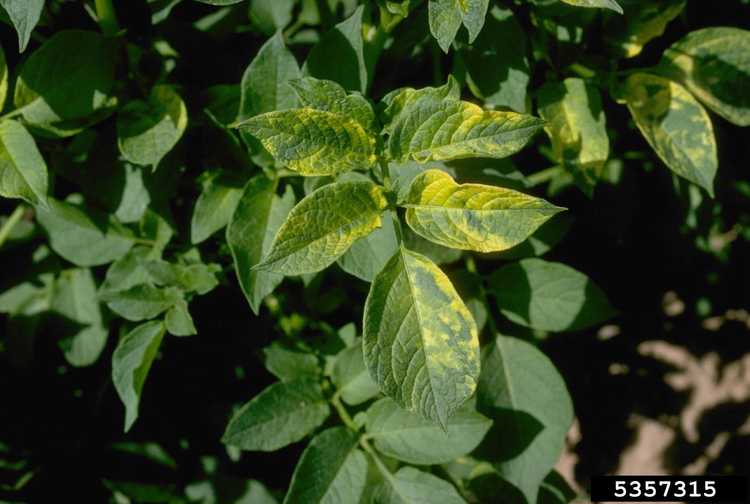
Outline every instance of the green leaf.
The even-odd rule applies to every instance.
[[[101,294],[101,298],[113,312],[128,320],[137,322],[152,319],[164,312],[179,302],[182,298],[181,292],[175,288],[160,289],[149,284],[140,284],[121,291]]]
[[[391,216],[386,216],[382,221],[382,226],[366,236],[355,241],[347,252],[338,259],[339,266],[346,272],[370,283],[378,272],[379,272],[398,249],[398,240]]]
[[[609,156],[609,139],[607,134],[605,117],[600,96],[597,89],[578,78],[569,78],[560,83],[548,83],[538,91],[539,109],[540,116],[547,121],[545,130],[551,139],[553,151],[556,158],[564,167],[570,171],[582,189],[590,196],[597,182],[602,176],[604,165]]]
[[[368,169],[376,163],[375,149],[377,142],[376,137],[364,129],[358,121],[345,115],[308,108],[288,110],[266,113],[241,122],[238,126],[259,140],[278,163],[305,176],[334,175],[355,169]]]
[[[401,115],[406,107],[412,105],[419,100],[423,100],[431,103],[436,102],[440,103],[447,102],[459,101],[461,96],[461,87],[457,80],[450,74],[445,84],[438,87],[426,87],[418,89],[410,88],[401,88],[394,90],[387,94],[381,99],[380,107],[380,112],[383,124],[386,125],[385,132],[389,132],[392,128],[391,123]]]
[[[485,27],[473,44],[463,47],[460,53],[466,72],[466,82],[471,92],[478,98],[484,100],[485,104],[511,108],[517,112],[523,113],[528,111],[527,98],[527,89],[530,78],[530,69],[526,54],[527,48],[526,35],[510,9],[494,6],[487,17]]]
[[[81,206],[55,200],[49,198],[49,208],[36,207],[38,221],[49,237],[51,248],[59,255],[78,266],[86,267],[106,264],[123,256],[129,251],[135,241],[132,233],[111,217]]]
[[[155,169],[164,156],[172,150],[184,133],[188,122],[187,109],[181,97],[168,85],[157,85],[151,91],[148,101],[136,100],[130,102],[119,111],[117,121],[118,146],[123,156],[132,163],[151,166]]]
[[[227,6],[237,4],[242,2],[246,0],[194,0],[206,4],[216,6]]]
[[[105,118],[111,110],[113,103],[111,97],[114,85],[115,43],[95,32],[76,30],[64,30],[56,33],[31,55],[21,69],[15,89],[14,102],[16,108],[22,110],[24,121],[48,136],[66,136],[76,133],[89,124]],[[64,78],[50,78],[50,76],[64,76]]]
[[[273,451],[300,440],[322,424],[330,413],[330,409],[319,384],[311,380],[298,380],[293,382],[273,384],[264,390],[241,408],[233,417],[229,423],[222,439],[223,443],[246,450]]]
[[[5,54],[4,50],[0,46],[0,111],[4,108],[8,93],[9,87],[9,71]]]
[[[450,248],[488,252],[506,250],[526,240],[537,228],[554,215],[564,210],[543,200],[510,189],[478,184],[458,184],[445,172],[433,169],[422,173],[413,179],[408,196],[402,205],[407,208],[406,219],[411,229],[424,238]]]
[[[539,330],[552,331],[573,331],[597,325],[615,314],[604,292],[585,275],[563,264],[530,258],[506,266],[495,272],[490,279],[490,285],[496,297],[499,310],[513,322]]]
[[[48,180],[48,171],[47,166],[31,134],[18,122],[10,120],[0,121],[0,196],[8,198],[20,198],[34,205],[47,205]]]
[[[330,112],[355,119],[363,128],[373,133],[378,132],[374,110],[368,100],[358,93],[347,94],[346,90],[334,81],[317,79],[312,77],[306,77],[289,83],[294,90],[303,106],[318,110]]]
[[[320,271],[330,265],[348,249],[356,239],[367,235],[381,225],[381,213],[388,206],[382,188],[371,182],[339,182],[324,186],[303,199],[300,203],[291,210],[286,221],[279,230],[271,246],[270,253],[254,268],[288,275],[296,275]]]
[[[694,31],[670,47],[664,54],[660,66],[670,75],[683,84],[694,95],[711,109],[729,121],[739,126],[750,126],[750,60],[746,57],[750,49],[750,31],[727,27],[716,27]]]
[[[540,486],[537,504],[568,504],[576,498],[577,494],[570,486],[563,476],[555,470],[552,470],[545,478]]]
[[[685,88],[675,82],[651,74],[635,73],[628,78],[625,85],[627,105],[640,131],[664,163],[676,174],[704,188],[712,197],[714,194],[714,178],[718,168],[717,149],[712,123],[706,111]]]
[[[686,0],[621,0],[628,14],[622,18],[616,17],[608,19],[604,28],[605,37],[616,52],[626,58],[632,58],[640,54],[646,44],[650,41],[661,36],[669,23],[680,15],[686,4]]]
[[[292,108],[296,105],[296,97],[294,91],[288,84],[292,80],[297,79],[302,75],[294,55],[285,46],[282,32],[278,32],[262,46],[253,60],[244,72],[241,85],[241,99],[239,113],[236,119],[243,120],[264,113]]]
[[[396,474],[388,478],[375,489],[374,502],[381,504],[420,504],[424,503],[435,504],[466,504],[451,484],[433,475],[405,465]]]
[[[234,213],[243,193],[243,185],[238,183],[238,178],[230,176],[223,172],[216,172],[204,182],[201,193],[197,200],[191,219],[191,243],[195,245],[204,241],[214,233],[226,226]]]
[[[449,418],[474,392],[479,373],[479,346],[476,326],[471,314],[444,273],[427,258],[402,247],[391,259],[373,281],[365,306],[363,347],[365,360],[371,375],[385,393],[400,405],[446,427]]]
[[[150,252],[148,248],[142,246],[138,246],[133,248],[126,254],[111,264],[106,273],[105,279],[100,288],[100,295],[119,291],[123,291],[137,285],[151,281],[151,276],[142,264],[149,258]]]
[[[447,431],[415,414],[400,408],[391,398],[384,398],[373,404],[367,411],[367,436],[372,439],[378,451],[386,455],[411,464],[422,465],[431,465],[445,463],[467,454],[477,447],[491,426],[492,421],[470,408],[462,408],[447,422]]]
[[[264,359],[264,363],[267,370],[282,381],[287,382],[293,381],[304,378],[317,378],[321,372],[317,357],[311,353],[306,353],[292,350],[284,347],[277,342],[263,349]]]
[[[197,334],[191,315],[190,315],[187,302],[183,299],[179,299],[166,313],[165,318],[165,326],[167,331],[174,336],[189,336]]]
[[[218,264],[211,264],[207,265],[202,263],[186,264],[177,264],[171,263],[161,260],[153,260],[151,261],[145,261],[141,264],[146,270],[151,278],[157,285],[178,287],[181,290],[189,293],[194,291],[201,296],[213,290],[219,283],[215,274],[222,270]]]
[[[310,52],[302,70],[303,74],[320,79],[335,81],[346,89],[366,93],[373,69],[365,54],[363,38],[363,26],[362,21],[364,6],[360,6],[349,18],[338,24],[323,36]]]
[[[281,198],[276,195],[276,183],[261,175],[253,178],[247,183],[237,207],[227,228],[226,238],[234,260],[235,270],[242,290],[254,313],[258,314],[262,300],[280,284],[284,277],[280,274],[251,269],[260,262],[262,257],[270,251],[273,239],[294,205],[294,192],[289,188]]]
[[[573,6],[591,8],[598,8],[609,9],[614,11],[620,14],[623,14],[623,10],[621,6],[614,0],[562,0],[563,2]]]
[[[485,413],[495,418],[495,425],[484,443],[491,454],[493,464],[503,477],[522,491],[529,503],[536,503],[540,484],[558,460],[562,451],[566,435],[573,420],[573,406],[564,381],[548,358],[534,346],[521,340],[498,335],[494,341],[482,351],[482,370],[478,390],[478,400]]]
[[[489,111],[469,102],[440,97],[436,92],[425,93],[415,92],[410,95],[407,91],[396,97],[390,109],[401,109],[390,113],[393,118],[385,130],[388,135],[386,149],[391,160],[404,162],[411,158],[422,163],[471,157],[503,158],[513,154],[525,146],[542,127],[544,122],[536,117],[505,111]]]
[[[473,43],[483,28],[489,3],[489,0],[429,0],[428,10],[430,31],[443,51],[447,53],[462,23],[467,28],[469,35],[469,43]]]
[[[275,32],[280,35],[280,30],[290,23],[292,16],[292,12],[295,6],[296,0],[251,0],[250,4],[249,13],[250,20],[253,26],[259,31],[267,35],[271,35]]]
[[[372,379],[364,362],[362,344],[358,344],[343,350],[336,356],[331,376],[333,382],[337,388],[342,400],[348,405],[357,405],[373,398],[380,392],[380,388]]]
[[[64,351],[66,359],[71,365],[79,367],[93,364],[98,358],[107,343],[108,330],[102,324],[102,319],[93,276],[89,269],[74,269],[63,271],[55,282],[49,309],[76,325],[73,334],[67,335],[59,342]]]
[[[358,435],[345,427],[335,427],[322,432],[313,439],[303,453],[295,469],[288,492],[284,500],[284,504],[305,503],[336,504],[358,503],[365,489],[368,463],[364,453],[357,449]]]
[[[152,364],[156,356],[165,332],[164,324],[160,321],[153,321],[139,325],[121,339],[112,357],[112,377],[115,388],[126,409],[124,432],[127,432],[132,426],[138,416],[138,408],[142,390]]]
[[[23,52],[26,48],[30,39],[33,30],[37,24],[41,16],[44,5],[44,0],[0,0],[0,5],[7,13],[18,35],[19,52]]]

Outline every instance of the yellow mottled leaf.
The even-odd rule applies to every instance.
[[[417,413],[446,427],[449,418],[474,392],[478,381],[480,364],[477,328],[470,312],[456,292],[448,277],[429,259],[402,247],[375,278],[365,305],[363,345],[365,362],[371,375],[385,393],[404,408]]]
[[[254,269],[270,271],[286,275],[297,275],[317,272],[327,267],[347,251],[357,238],[365,236],[381,226],[381,214],[387,204],[382,188],[369,181],[352,181],[335,183],[324,186],[310,194],[291,210],[286,220],[277,233],[267,255]]]
[[[707,112],[686,89],[679,84],[658,76],[642,73],[635,73],[628,78],[625,85],[625,98],[629,109],[636,123],[648,142],[667,166],[678,175],[704,188],[713,196],[713,181],[718,167],[717,148],[712,125]]]
[[[626,6],[627,14],[624,18],[618,17],[610,18],[605,24],[606,37],[612,47],[622,56],[626,58],[632,58],[640,54],[646,44],[653,39],[661,36],[669,23],[681,13],[685,6],[687,0],[639,0],[634,2],[630,1]]]
[[[506,250],[524,241],[540,226],[554,215],[564,210],[541,199],[509,189],[479,184],[458,184],[445,172],[433,169],[419,174],[411,184],[409,194],[403,205],[407,208],[406,219],[409,226],[419,235],[431,241],[451,248],[487,252]]]

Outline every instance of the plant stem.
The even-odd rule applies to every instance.
[[[526,178],[530,186],[533,187],[544,183],[549,181],[556,176],[562,171],[562,167],[558,166],[553,166],[530,175]]]
[[[0,229],[0,247],[2,247],[14,228],[22,218],[24,213],[24,209],[22,205],[19,205],[13,212]]]
[[[340,396],[339,392],[336,392],[331,399],[331,403],[346,426],[356,432],[359,430],[351,417],[348,413],[343,405],[340,400]]]
[[[22,114],[24,110],[24,107],[22,107],[14,110],[4,115],[0,116],[0,121],[12,118]]]
[[[393,475],[384,464],[375,450],[370,444],[364,437],[360,437],[359,442],[360,446],[372,457],[376,465],[384,478],[390,481],[393,481]]]
[[[112,4],[112,0],[95,0],[96,9],[97,15],[102,32],[106,35],[111,36],[115,35],[119,31],[119,27],[114,8]]]

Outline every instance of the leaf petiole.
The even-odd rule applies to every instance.
[[[0,249],[10,235],[14,228],[20,221],[24,213],[24,209],[22,205],[19,205],[5,222],[0,229]]]

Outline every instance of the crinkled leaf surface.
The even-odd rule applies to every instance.
[[[336,427],[323,431],[314,438],[302,454],[292,477],[292,481],[284,502],[289,504],[302,503],[339,504],[358,503],[364,491],[367,478],[367,460],[363,452],[357,449],[358,435],[345,427]]]
[[[554,153],[558,161],[571,172],[579,185],[587,194],[591,195],[609,156],[609,140],[606,128],[606,122],[599,91],[580,78],[569,78],[560,83],[548,83],[538,91],[539,109],[540,116],[547,121],[545,129],[551,140]]]
[[[469,43],[473,42],[477,37],[484,26],[485,18],[490,0],[429,0],[428,10],[430,31],[443,51],[447,53],[462,23],[466,27],[469,33]]]
[[[600,8],[609,9],[621,14],[623,14],[623,10],[621,6],[614,0],[560,0],[566,3],[575,6],[579,7],[596,8]]]
[[[264,390],[241,408],[233,417],[226,428],[222,441],[226,444],[246,450],[273,451],[300,440],[323,423],[330,413],[330,409],[319,384],[311,380],[302,379],[296,381],[273,384]]]
[[[373,281],[365,306],[363,347],[365,361],[372,376],[384,392],[402,406],[444,426],[448,426],[448,419],[474,392],[479,372],[479,346],[476,325],[470,313],[445,274],[427,258],[402,247],[391,259]]]
[[[372,405],[367,412],[367,436],[371,438],[379,451],[386,455],[408,463],[420,465],[430,465],[446,463],[469,453],[477,447],[492,424],[491,420],[467,407],[462,408],[448,420],[447,431],[416,414],[400,408],[391,398],[383,398]]]
[[[495,424],[481,450],[486,449],[487,455],[504,478],[523,492],[529,502],[536,502],[540,484],[557,461],[563,448],[565,437],[573,420],[573,406],[564,381],[551,361],[536,347],[519,339],[499,335],[482,351],[482,371],[478,391],[478,400],[483,412],[495,418]]]
[[[19,198],[31,204],[47,205],[48,180],[48,171],[47,166],[31,134],[18,122],[11,120],[0,121],[0,196],[8,198]]]
[[[360,404],[374,397],[380,392],[380,388],[372,379],[364,362],[362,344],[357,344],[343,350],[336,356],[331,376],[333,382],[336,386],[344,402],[351,405]]]
[[[455,488],[449,483],[433,475],[405,465],[392,476],[388,478],[375,489],[374,502],[381,504],[466,504]]]
[[[428,170],[415,177],[411,185],[409,195],[402,205],[407,208],[406,219],[409,226],[419,235],[429,240],[447,247],[483,252],[500,251],[510,248],[527,239],[537,228],[554,215],[564,210],[543,200],[510,189],[478,184],[458,184],[446,173],[439,170]]]
[[[354,119],[365,129],[372,132],[377,132],[375,114],[371,104],[361,94],[354,92],[348,95],[344,88],[334,81],[317,79],[311,76],[290,82],[290,86],[295,90],[302,106],[350,117]]]
[[[585,275],[566,265],[535,258],[530,258],[505,266],[493,274],[490,280],[492,290],[496,297],[498,306],[502,313],[515,323],[541,330],[552,331],[563,331],[583,329],[603,322],[615,314],[604,292]]]
[[[717,147],[712,124],[707,112],[689,92],[679,84],[651,74],[635,73],[628,78],[625,85],[627,105],[640,131],[664,163],[676,174],[706,189],[710,195],[714,194],[714,178],[718,168]]]
[[[270,251],[274,237],[294,205],[294,193],[289,189],[282,198],[276,195],[277,183],[260,174],[247,183],[228,227],[226,238],[234,259],[235,269],[241,288],[253,311],[258,314],[262,300],[278,286],[284,277],[280,274],[266,271],[251,269],[260,262],[262,257]]]
[[[331,264],[347,250],[355,240],[370,233],[381,225],[381,214],[387,204],[382,188],[371,182],[339,182],[324,186],[303,199],[298,205],[293,208],[275,238],[268,255],[254,268],[289,275],[296,275],[320,271]]]
[[[0,4],[7,13],[18,35],[19,52],[23,52],[26,48],[31,36],[33,30],[37,24],[41,16],[45,1],[43,0],[0,0]]]
[[[120,151],[125,158],[131,162],[142,165],[150,165],[155,169],[164,156],[175,146],[187,128],[188,119],[186,106],[182,99],[170,85],[157,85],[152,90],[147,101],[136,100],[129,103],[120,110],[117,121],[118,144]]]
[[[121,339],[112,357],[112,377],[115,388],[126,409],[125,424],[124,430],[127,432],[132,426],[138,415],[138,407],[144,383],[157,353],[165,332],[164,324],[160,321],[152,321],[139,325]]]
[[[711,109],[729,121],[739,126],[750,126],[750,31],[736,28],[724,27],[714,27],[694,31],[673,45],[664,53],[661,65],[670,74],[683,83],[686,88]]]

